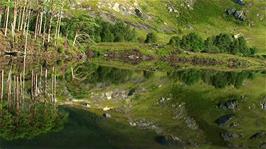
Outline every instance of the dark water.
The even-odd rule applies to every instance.
[[[266,71],[223,71],[192,69],[178,69],[174,68],[154,71],[119,68],[115,66],[107,66],[86,62],[78,64],[70,64],[62,62],[49,63],[45,62],[27,65],[24,79],[25,85],[21,92],[12,90],[11,94],[18,94],[18,96],[5,94],[2,109],[0,126],[1,148],[91,148],[99,149],[120,148],[144,148],[221,148],[255,148],[264,147],[264,141],[266,137]],[[12,69],[12,77],[19,77],[23,72],[22,65],[13,64]],[[5,69],[5,84],[8,89],[8,73],[12,67],[5,65],[0,69]],[[21,89],[18,84],[23,82],[13,80],[13,87]],[[47,69],[47,77],[44,76]],[[22,94],[25,96],[22,101]]]

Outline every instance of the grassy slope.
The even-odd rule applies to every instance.
[[[266,1],[250,0],[245,0],[248,4],[242,8],[231,0],[197,0],[194,6],[193,10],[188,10],[187,8],[179,6],[182,0],[172,1],[172,5],[176,7],[180,14],[178,18],[176,13],[169,13],[167,7],[167,3],[171,0],[167,0],[157,1],[158,0],[141,1],[139,0],[138,2],[144,13],[151,17],[148,19],[141,19],[135,16],[125,16],[111,9],[107,8],[102,8],[99,10],[96,6],[97,0],[93,2],[89,3],[98,11],[102,12],[104,10],[112,14],[118,18],[123,20],[132,24],[143,24],[152,28],[149,30],[156,30],[159,34],[159,38],[161,43],[166,43],[173,34],[173,31],[181,35],[186,34],[190,32],[198,32],[204,37],[217,34],[221,32],[225,32],[237,34],[243,34],[248,40],[250,46],[255,46],[259,48],[259,54],[266,54],[266,43],[265,39],[266,33],[266,11],[265,13]],[[243,9],[248,11],[248,19],[255,24],[253,27],[248,27],[248,25],[240,25],[231,20],[224,18],[224,11],[228,8],[236,8]],[[117,2],[120,4],[125,4],[125,3],[133,5],[134,1],[112,0],[113,3]],[[138,32],[141,39],[144,40],[147,30],[140,29]],[[264,20],[260,20],[260,16],[264,16]],[[261,14],[258,18],[257,14]]]

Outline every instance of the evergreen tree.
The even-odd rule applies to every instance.
[[[204,44],[203,40],[200,36],[195,33],[191,33],[185,36],[183,36],[181,43],[181,47],[186,50],[190,50],[195,52],[203,50],[204,46]]]
[[[181,42],[181,38],[178,36],[173,36],[170,40],[168,44],[169,45],[171,45],[178,48],[179,47],[180,47]]]
[[[152,33],[148,33],[146,37],[145,43],[153,43],[157,42],[157,38],[155,33],[151,32]]]
[[[224,33],[222,33],[216,36],[214,41],[214,45],[218,47],[221,52],[229,52],[230,50],[231,44],[232,46],[233,39],[232,35]]]

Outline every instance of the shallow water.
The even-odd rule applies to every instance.
[[[0,144],[0,148],[98,148],[102,149],[119,148],[207,148],[233,148],[254,148],[263,147],[266,136],[266,72],[258,70],[254,71],[223,71],[192,69],[179,69],[175,68],[154,71],[129,68],[127,69],[116,66],[107,66],[87,62],[75,64],[61,62],[49,63],[43,61],[27,65],[25,75],[25,87],[23,91],[24,97],[35,100],[20,100],[25,103],[20,106],[21,111],[32,102],[36,102],[36,114],[32,118],[20,116],[16,110],[10,112],[16,119],[16,123],[8,123],[8,119],[1,119],[0,135],[2,138]],[[12,76],[19,76],[23,71],[22,66],[15,63],[12,67]],[[6,73],[10,71],[11,65],[0,66]],[[32,116],[32,111],[25,110],[24,114]],[[16,96],[10,96],[11,100],[20,101]],[[47,125],[41,124],[48,120],[52,120]],[[26,123],[30,120],[40,124]],[[32,85],[33,75],[36,83]],[[52,108],[43,105],[51,104]],[[51,109],[55,108],[54,112],[46,109]],[[5,81],[9,80],[5,74]],[[47,78],[44,76],[47,69]],[[18,93],[14,90],[13,94]]]

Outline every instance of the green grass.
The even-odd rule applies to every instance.
[[[139,68],[144,69],[148,69],[152,68],[155,69],[159,68],[164,68],[165,64],[159,58],[171,55],[171,53],[177,50],[170,46],[163,46],[159,48],[153,45],[130,42],[122,42],[120,43],[99,43],[92,46],[91,45],[91,49],[96,52],[101,54],[101,56],[92,60],[92,61],[113,66],[118,65],[125,68],[128,67],[135,67],[135,69]],[[177,63],[177,65],[185,67],[199,67],[203,68],[222,69],[232,69],[230,70],[237,69],[258,69],[262,68],[263,69],[266,65],[266,61],[255,57],[245,57],[237,55],[226,54],[220,53],[215,54],[209,53],[192,53],[194,52],[187,53],[183,52],[183,53],[174,55],[177,57],[180,57],[190,59],[197,58],[209,60],[207,59],[214,59],[223,64],[213,65],[214,66],[208,65],[200,65],[188,63]],[[106,63],[106,61],[102,58],[105,53],[110,52],[117,52],[130,51],[132,50],[138,50],[145,55],[149,55],[154,57],[154,61],[143,62],[135,66],[124,63],[118,61],[110,60]],[[243,65],[235,68],[229,68],[229,63],[230,59],[235,59]]]
[[[259,54],[265,54],[266,50],[266,43],[265,39],[266,33],[266,14],[265,10],[266,2],[262,1],[252,0],[246,0],[246,5],[242,7],[237,4],[232,0],[220,1],[222,0],[197,0],[194,5],[192,10],[181,6],[183,0],[171,1],[171,6],[175,7],[179,15],[175,13],[169,13],[166,6],[170,2],[166,0],[160,1],[138,1],[139,6],[142,10],[145,15],[150,17],[142,19],[133,15],[127,16],[106,7],[99,9],[95,7],[95,11],[100,12],[104,10],[108,13],[113,14],[116,18],[135,25],[138,29],[137,30],[140,41],[144,40],[147,33],[151,31],[158,31],[159,43],[167,43],[172,35],[177,34],[181,36],[188,33],[192,32],[196,32],[206,38],[212,35],[216,35],[222,32],[237,34],[241,34],[248,39],[249,45],[259,48]],[[235,8],[242,9],[248,11],[248,22],[252,22],[254,26],[249,27],[248,23],[243,23],[241,24],[237,23],[231,19],[227,19],[224,15],[225,10],[229,8]],[[116,2],[125,6],[132,6],[134,2],[133,1],[127,2],[120,0],[113,0],[109,1],[112,5]],[[142,24],[150,29],[147,30],[140,27]],[[97,0],[91,4],[94,8]],[[264,16],[263,20],[260,19]],[[187,26],[193,26],[191,28]]]

